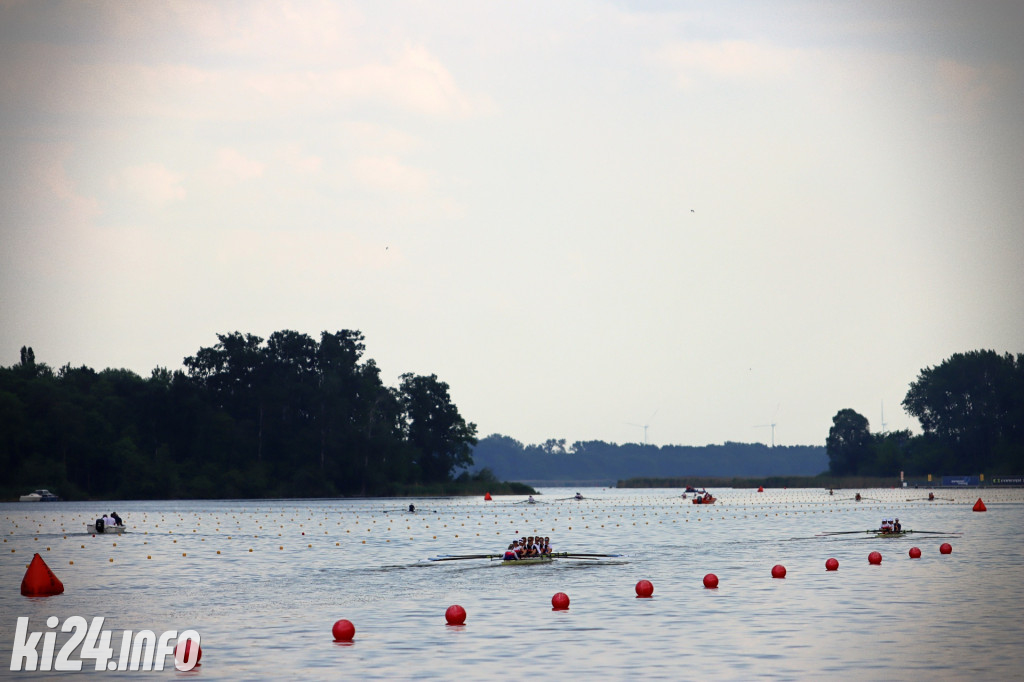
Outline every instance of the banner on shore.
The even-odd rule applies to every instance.
[[[980,485],[981,481],[979,476],[943,476],[941,485],[945,487],[965,486],[976,486]]]

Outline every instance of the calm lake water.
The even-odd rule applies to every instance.
[[[926,492],[912,489],[861,490],[863,501],[853,501],[853,491],[715,489],[716,505],[694,505],[677,490],[582,489],[584,501],[567,500],[576,490],[549,488],[530,506],[520,497],[481,498],[0,504],[0,677],[12,679],[153,677],[219,680],[320,679],[506,679],[531,673],[626,679],[750,679],[1020,680],[1024,664],[1021,606],[1024,602],[1024,490],[940,490],[929,503]],[[30,616],[31,630],[44,631],[47,617],[103,616],[117,656],[122,631],[195,629],[202,637],[203,663],[191,672],[95,672],[87,660],[81,673],[11,672],[10,667],[17,617]],[[500,552],[514,536],[549,535],[556,551],[628,554],[616,559],[507,567],[485,560],[426,562],[428,556]],[[26,566],[37,551],[63,582],[67,591],[56,597],[29,599],[18,592]],[[883,516],[897,516],[908,529],[951,533],[952,537],[922,533],[898,538],[816,534],[875,528]],[[105,511],[118,511],[130,530],[122,536],[88,535],[84,526]],[[334,643],[330,627],[344,617],[358,630],[352,644]],[[443,613],[454,603],[469,613],[464,627],[447,626]],[[637,599],[633,587],[642,578],[654,583],[653,599]],[[552,611],[550,598],[559,591],[571,597],[569,611]],[[707,590],[701,582],[707,572],[719,576],[719,589]],[[775,563],[787,567],[785,580],[770,577]],[[884,556],[881,565],[869,565],[868,554],[876,550]],[[989,509],[983,514],[971,510],[980,495]],[[839,571],[825,571],[828,557],[839,559]],[[954,547],[948,556],[938,552],[943,541]],[[922,550],[920,560],[907,556],[914,545]]]

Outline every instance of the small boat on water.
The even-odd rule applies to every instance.
[[[875,538],[888,537],[896,537],[905,535],[911,532],[913,532],[909,530],[879,530],[873,531]]]
[[[29,494],[20,496],[18,501],[25,502],[48,502],[61,501],[60,497],[45,489],[39,489]]]
[[[126,529],[126,525],[110,524],[104,523],[103,519],[97,519],[95,522],[86,524],[87,532],[91,534],[123,534]]]
[[[707,495],[703,496],[697,495],[692,499],[692,504],[713,504],[716,502],[717,498]]]

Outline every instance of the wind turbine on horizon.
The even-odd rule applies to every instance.
[[[639,424],[628,422],[626,424],[644,429],[644,443],[645,447],[648,444],[647,435],[650,420],[657,414],[658,410],[657,408],[647,420],[648,423],[643,424]]]
[[[773,418],[771,422],[767,424],[756,425],[752,428],[764,428],[771,427],[771,446],[773,449],[775,445],[774,440],[774,433],[776,424],[775,419],[780,405],[777,405]]]
[[[771,447],[774,448],[774,432],[776,424],[774,421],[769,424],[755,425],[754,429],[755,428],[759,428],[770,427],[771,429]]]

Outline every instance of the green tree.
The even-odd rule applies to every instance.
[[[868,426],[868,420],[854,410],[847,408],[839,411],[833,418],[833,425],[830,429],[826,443],[826,447],[830,462],[829,469],[833,475],[849,475],[861,473],[863,469],[873,458],[872,439]]]
[[[873,456],[870,464],[863,468],[859,473],[870,476],[897,477],[900,471],[907,473],[923,473],[911,470],[908,464],[908,447],[913,435],[909,430],[903,430],[876,434],[872,435],[872,448]]]
[[[1024,449],[1024,355],[998,354],[990,349],[955,354],[937,366],[923,369],[902,402],[907,412],[918,419],[926,435],[934,436],[942,446],[949,451],[957,465],[972,471],[983,471],[995,465],[1020,469]]]
[[[450,399],[447,384],[438,380],[437,375],[423,376],[406,373],[401,376],[401,385],[399,391],[405,411],[407,426],[407,438],[414,451],[423,482],[437,482],[449,480],[455,467],[472,467],[472,446],[477,443],[475,424],[466,422]]]

